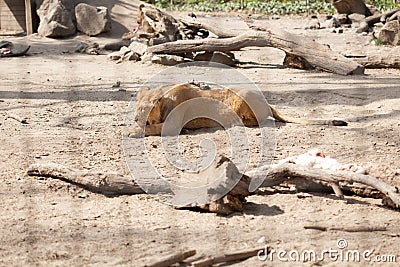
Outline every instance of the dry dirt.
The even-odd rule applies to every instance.
[[[262,246],[256,241],[265,236],[265,244],[276,250],[315,250],[318,254],[325,250],[338,250],[337,241],[344,238],[349,246],[341,252],[373,250],[372,261],[378,256],[392,255],[397,257],[397,263],[384,263],[380,266],[397,266],[400,259],[400,238],[399,212],[382,207],[379,200],[349,196],[342,200],[327,194],[313,194],[305,198],[295,193],[289,194],[256,195],[249,197],[243,213],[236,213],[226,217],[186,210],[176,210],[145,195],[106,197],[57,180],[28,177],[25,171],[30,164],[38,162],[54,162],[82,169],[113,171],[129,174],[121,146],[121,134],[124,128],[126,110],[141,84],[166,67],[137,62],[113,63],[103,55],[95,56],[72,53],[76,44],[88,37],[80,36],[64,40],[53,40],[33,36],[21,38],[6,38],[11,41],[29,43],[32,47],[28,56],[17,58],[2,58],[0,68],[0,130],[1,150],[0,155],[1,187],[0,266],[112,266],[140,266],[159,257],[181,249],[196,249],[199,254],[209,255]],[[318,71],[301,71],[282,67],[283,53],[271,48],[248,48],[235,53],[241,63],[237,70],[253,80],[263,91],[269,102],[276,105],[285,113],[295,116],[345,119],[350,124],[346,127],[301,126],[292,124],[277,125],[275,160],[305,152],[316,147],[343,163],[351,162],[367,167],[372,174],[394,185],[400,186],[399,140],[400,120],[400,71],[392,69],[367,70],[366,75],[346,77]],[[328,44],[335,50],[352,48],[363,49],[381,49],[368,45],[370,37],[359,36],[349,30],[342,34],[335,34],[327,30],[303,30],[308,18],[283,17],[271,22],[297,34]],[[305,224],[316,224],[328,226],[387,226],[386,232],[350,232],[305,230]],[[130,27],[136,6],[126,1],[110,1],[114,18],[119,18],[119,27]],[[289,263],[293,266],[363,266],[368,264],[361,259],[361,263],[341,261],[335,262],[326,255],[324,262]],[[274,259],[263,262],[254,257],[233,266],[288,266],[288,262],[280,262],[275,255]],[[219,16],[220,22],[241,29],[237,14],[230,17]],[[222,141],[223,131],[203,133],[199,131],[191,135],[204,134]],[[117,34],[90,39],[102,43],[110,42]],[[26,117],[29,124],[22,124],[8,116]],[[162,162],[162,153],[151,153]],[[122,82],[119,88],[112,87],[118,81]]]

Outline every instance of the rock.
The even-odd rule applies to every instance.
[[[315,19],[313,19],[308,26],[305,27],[305,29],[320,29],[321,27],[319,21]]]
[[[147,45],[137,41],[132,41],[130,45],[129,44],[129,49],[134,52],[138,54],[139,55],[143,55],[147,50]]]
[[[66,37],[75,34],[76,28],[73,22],[72,17],[70,13],[64,5],[61,2],[45,1],[37,11],[40,17],[40,23],[38,29],[38,34],[45,37]]]
[[[154,63],[170,66],[193,61],[192,60],[179,56],[174,55],[156,54],[158,55],[153,55],[152,59],[151,57],[151,62]]]
[[[194,57],[194,61],[209,61],[218,63],[230,66],[234,66],[235,65],[234,56],[231,52],[230,54],[216,51],[217,52],[198,52]]]
[[[140,56],[136,53],[132,51],[129,51],[129,52],[123,55],[122,58],[123,61],[136,61],[140,60]]]
[[[357,30],[356,29],[356,33],[360,33],[367,32],[369,28],[369,26],[367,22],[366,21],[362,21],[361,23],[360,21],[360,24]]]
[[[364,21],[365,17],[365,15],[354,13],[349,15],[348,14],[348,18],[352,24],[354,24],[359,25],[360,23],[360,22]]]
[[[123,46],[119,51],[113,52],[109,54],[108,53],[108,58],[115,61],[120,60],[122,60],[125,56],[127,54],[130,52],[131,52],[129,48],[125,46]]]
[[[146,52],[147,53],[144,53],[141,57],[141,61],[144,62],[151,62],[154,55],[154,54]]]
[[[320,24],[320,28],[335,28],[340,26],[340,24],[338,20],[335,18],[333,17],[325,21]]]
[[[381,29],[378,34],[378,38],[381,40],[382,44],[388,44],[395,45],[399,44],[399,21],[397,20],[393,20],[395,21],[390,21],[385,24]]]
[[[347,14],[335,14],[334,16],[340,24],[344,24],[348,23],[348,18]]]
[[[78,30],[90,36],[95,36],[102,33],[111,31],[111,18],[108,9],[105,7],[96,7],[83,3],[79,3],[75,8],[75,14],[77,22],[77,26]]]
[[[50,9],[55,5],[60,2],[62,3],[72,17],[72,21],[75,23],[74,11],[75,7],[75,1],[67,0],[31,0],[37,8],[36,12],[41,20],[48,14]]]

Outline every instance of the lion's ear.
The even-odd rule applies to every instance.
[[[142,86],[144,87],[141,87],[137,94],[137,99],[142,99],[145,94],[146,96],[146,93],[150,91],[150,88],[146,86]]]

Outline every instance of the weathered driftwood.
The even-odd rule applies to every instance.
[[[367,16],[368,16],[372,15],[371,11],[368,8],[363,0],[332,0],[332,4],[339,14],[351,14],[355,13],[360,14]]]
[[[164,267],[173,265],[173,264],[181,262],[190,257],[195,255],[196,254],[196,250],[189,250],[185,251],[180,251],[164,257],[155,261],[145,265],[145,267]]]
[[[335,231],[354,232],[364,232],[383,231],[387,231],[387,228],[384,226],[362,226],[336,227],[332,227],[317,225],[306,225],[305,224],[304,229],[310,229],[322,231]]]
[[[331,50],[328,46],[320,44],[312,40],[303,39],[286,31],[274,29],[269,26],[266,28],[258,26],[254,26],[252,30],[235,37],[223,39],[208,38],[200,40],[183,40],[165,43],[149,47],[147,52],[154,53],[169,53],[173,54],[190,52],[209,51],[222,51],[222,52],[238,50],[245,47],[253,46],[262,47],[271,46],[282,50],[291,55],[301,57],[313,66],[324,70],[343,75],[358,74],[363,74],[364,67],[353,61],[345,58],[345,57]]]
[[[355,61],[362,65],[366,68],[400,68],[400,58],[396,52],[394,50],[398,49],[394,47],[395,48],[391,48],[391,51],[376,53],[368,53],[364,55],[356,55],[354,56],[351,54],[346,55],[346,57],[351,58]]]
[[[391,19],[391,17],[400,11],[400,8],[396,8],[398,9],[394,9],[384,13],[382,15],[380,18],[380,21],[384,23],[388,20],[392,20],[395,18]]]
[[[228,158],[221,156],[210,168],[206,174],[200,174],[196,177],[200,180],[208,180],[212,177],[221,179],[218,188],[210,187],[207,192],[207,196],[204,196],[206,205],[194,203],[192,199],[179,199],[179,203],[185,203],[178,207],[183,208],[189,207],[192,208],[197,207],[212,212],[226,215],[236,211],[243,211],[243,206],[246,197],[250,195],[249,186],[251,179],[245,175],[241,174],[233,163]],[[28,175],[35,176],[50,177],[62,180],[82,187],[94,192],[110,196],[114,195],[129,194],[140,194],[145,192],[134,180],[120,174],[112,172],[103,172],[97,171],[79,170],[58,164],[52,163],[46,164],[32,164],[27,171]],[[153,184],[146,184],[147,192],[168,194],[173,197],[173,189],[167,185]],[[215,201],[215,191],[222,192],[230,192]]]
[[[330,170],[314,169],[290,163],[284,164],[272,167],[264,166],[253,170],[246,173],[250,178],[263,179],[266,173],[268,173],[262,184],[263,187],[268,187],[278,185],[284,182],[292,183],[307,187],[308,185],[315,186],[315,183],[325,182],[331,185],[341,183],[360,183],[374,188],[378,190],[387,198],[392,200],[388,202],[385,200],[386,203],[394,208],[400,208],[400,192],[398,188],[390,185],[371,176],[347,171],[336,171]]]
[[[113,172],[105,172],[97,171],[81,170],[54,163],[47,163],[45,164],[33,164],[28,168],[27,173],[28,175],[33,176],[49,177],[59,179],[85,188],[91,191],[107,195],[136,194],[145,193],[134,181],[126,176]],[[159,188],[161,192],[166,191],[161,188]]]
[[[385,22],[386,20],[386,18],[391,17],[391,16],[399,11],[399,9],[395,9],[383,13],[381,14],[376,14],[366,17],[364,21],[361,22],[359,27],[356,32],[359,33],[367,31],[369,27],[371,27],[376,23],[381,22],[381,21],[383,18]]]
[[[400,10],[398,11],[392,15],[388,18],[387,19],[386,21],[400,20]]]
[[[285,182],[298,185],[299,190],[314,191],[318,191],[325,190],[334,184],[338,184],[342,191],[349,192],[362,196],[379,197],[384,197],[384,204],[394,208],[400,208],[400,193],[398,188],[389,185],[371,176],[345,171],[334,171],[318,169],[313,169],[291,163],[287,163],[277,166],[266,166],[255,169],[246,173],[247,176],[256,179],[264,179],[261,187],[271,187]],[[142,189],[130,178],[114,173],[108,173],[92,171],[85,171],[73,169],[59,164],[50,163],[48,164],[34,164],[29,167],[28,171],[28,175],[34,176],[51,177],[75,184],[96,192],[108,195],[133,194],[144,193]],[[233,194],[237,196],[233,201],[230,194],[212,204],[217,206],[208,207],[211,211],[224,213],[225,211],[233,208],[240,209],[246,195],[247,189],[243,189],[249,184],[248,177],[241,180],[235,188]],[[154,185],[155,190],[171,193],[169,188],[158,188]],[[220,207],[217,205],[223,205],[227,201],[228,205]],[[380,193],[378,193],[371,188],[377,189]]]
[[[222,263],[226,262],[239,261],[244,260],[257,255],[261,251],[265,252],[265,247],[260,248],[252,249],[251,249],[239,251],[231,253],[225,253],[220,255],[209,257],[207,257],[203,259],[192,262],[191,261],[191,266],[197,267],[201,267],[210,266],[214,264]]]

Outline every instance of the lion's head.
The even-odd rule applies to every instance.
[[[162,104],[162,99],[159,98],[163,96],[162,95],[159,89],[152,90],[148,87],[142,87],[137,95],[137,100],[135,112],[134,119],[138,125],[142,126],[150,124],[154,124],[161,123],[160,116],[160,108]]]

